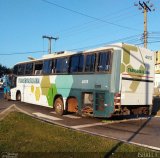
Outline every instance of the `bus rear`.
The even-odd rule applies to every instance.
[[[122,44],[121,64],[120,73],[120,93],[115,94],[115,101],[117,104],[115,103],[115,110],[118,112],[116,113],[120,112],[124,115],[135,114],[149,114],[149,111],[152,104],[153,93],[154,81],[154,53],[144,48],[140,48],[132,45]]]

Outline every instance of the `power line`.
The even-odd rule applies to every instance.
[[[76,28],[80,28],[82,25],[84,28],[84,25],[87,25],[92,23],[98,20],[90,20],[92,21],[85,22],[79,25],[75,25],[65,29],[61,30],[60,29],[58,33],[61,32],[62,33],[63,32],[67,32],[68,30],[72,30]],[[108,20],[112,18],[110,17],[114,17],[117,13],[119,16],[119,13],[124,12],[125,12],[131,8],[133,8],[133,6],[129,6],[131,7],[126,7],[115,12],[112,12],[108,14],[103,17],[100,18],[106,18],[104,17],[111,16],[109,17],[111,18],[107,19]]]
[[[16,53],[0,53],[0,55],[5,56],[17,55],[30,54],[41,53],[46,52],[48,51],[30,51],[32,52],[28,52]]]
[[[148,43],[152,44],[153,43],[160,43],[160,41],[149,41]],[[145,43],[137,43],[139,44],[134,44],[136,45],[140,45]]]
[[[137,31],[141,31],[135,28],[132,28],[125,26],[113,23],[99,18],[88,15],[78,11],[70,9],[71,8],[67,8],[63,6],[57,4],[46,0],[41,0],[44,2],[55,6],[59,8],[61,8],[65,10],[69,11],[76,14],[90,18],[95,20],[98,21],[106,23],[112,25],[123,28],[124,29],[132,30]]]
[[[86,49],[95,47],[109,44],[114,43],[121,41],[123,41],[123,42],[132,38],[134,38],[141,35],[142,34],[136,34],[138,35],[134,35],[122,38],[115,40],[110,41],[103,43],[101,43],[94,45],[87,46],[79,48],[70,49],[69,51],[73,51]]]
[[[128,40],[134,38],[138,36],[140,36],[140,34],[136,35],[134,35],[130,36],[115,40],[107,42],[94,45],[84,47],[80,48],[71,49],[70,51],[76,50],[80,50],[81,48],[81,50],[86,48],[93,47],[97,46],[104,45],[117,42],[122,41]],[[47,52],[49,51],[43,51],[45,50],[41,51],[31,51],[19,53],[18,52],[16,53],[0,53],[1,56],[7,56],[16,55],[31,54],[42,53]]]
[[[148,38],[147,25],[147,15],[148,11],[152,12],[150,11],[155,11],[155,9],[152,9],[153,5],[154,4],[150,4],[150,0],[146,1],[145,3],[145,1],[141,2],[140,0],[138,4],[136,3],[133,4],[138,7],[140,7],[137,9],[142,10],[144,11],[141,13],[144,13],[144,34],[143,32],[144,39],[143,37],[144,43],[144,47],[147,48],[147,45],[148,41],[147,43]]]
[[[89,21],[82,24],[73,26],[67,29],[62,30],[58,32],[57,30],[57,35],[58,33],[61,37],[61,39],[67,39],[65,38],[69,39],[67,38],[72,37],[72,35],[79,33],[83,33],[89,30],[94,29],[101,27],[102,26],[100,26],[96,24],[93,25],[93,23],[92,26],[93,27],[87,26],[84,25],[88,25],[90,24],[94,22],[96,22],[98,21],[94,19],[94,20]],[[124,11],[126,16],[126,11],[131,10],[130,9],[134,7],[132,6],[128,7],[126,7],[115,12],[112,12],[107,15],[104,16],[100,18],[103,18],[109,16],[111,17],[108,19],[109,18],[105,19],[105,20],[115,19],[117,16],[114,16],[118,14],[118,18],[119,16],[120,18],[119,14],[120,16],[120,13],[124,13]],[[121,20],[121,21],[126,19],[125,17],[124,19],[122,15],[121,18],[118,19],[118,21]],[[116,17],[114,18],[110,18],[112,17]],[[128,12],[130,13],[132,11]],[[106,24],[105,22],[104,24]],[[128,13],[127,14],[128,16]]]
[[[74,31],[71,32],[70,30],[68,33],[65,33],[61,35],[61,39],[65,39],[70,37],[69,36],[73,37],[71,36],[78,33],[83,33],[89,31],[87,30],[91,31],[89,30],[98,28],[102,27],[96,24],[95,24],[93,25],[91,26],[93,27],[88,26],[90,27],[85,27],[84,25],[79,27],[79,30],[78,28]],[[122,21],[130,17],[136,16],[138,14],[134,14],[136,15],[128,16],[125,18],[119,18],[118,21]],[[93,20],[92,22],[94,22]],[[59,34],[61,34],[60,32]],[[74,30],[74,27],[73,28]]]

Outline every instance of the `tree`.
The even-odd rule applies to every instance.
[[[2,64],[0,64],[0,76],[1,78],[4,74],[8,74],[12,73],[12,69],[5,67],[7,66],[2,66]]]

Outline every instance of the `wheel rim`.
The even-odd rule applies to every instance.
[[[18,94],[17,99],[19,102],[21,100],[21,96],[22,95]]]
[[[63,102],[61,98],[57,98],[55,102],[55,112],[59,115],[63,115],[63,110],[64,112],[63,106]]]
[[[57,103],[56,106],[56,110],[59,114],[62,110],[62,105],[59,103]]]

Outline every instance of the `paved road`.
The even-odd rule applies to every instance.
[[[53,110],[48,108],[38,106],[14,101],[6,101],[2,99],[0,101],[0,112],[6,108],[15,103],[17,107],[27,112],[32,115],[47,121],[71,128],[82,131],[88,132],[94,134],[117,139],[122,140],[127,142],[131,142],[137,144],[143,144],[141,145],[152,147],[158,150],[160,150],[160,118],[151,117],[149,118],[145,118],[137,120],[130,120],[119,122],[115,122],[110,124],[104,123],[102,123],[102,119],[92,118],[87,118],[69,114],[61,117],[62,116],[57,116]],[[117,147],[122,144],[121,143],[117,145]]]
[[[6,101],[2,99],[3,97],[3,90],[0,89],[0,112],[1,112],[5,109],[7,108],[14,103],[13,101],[9,102]]]

